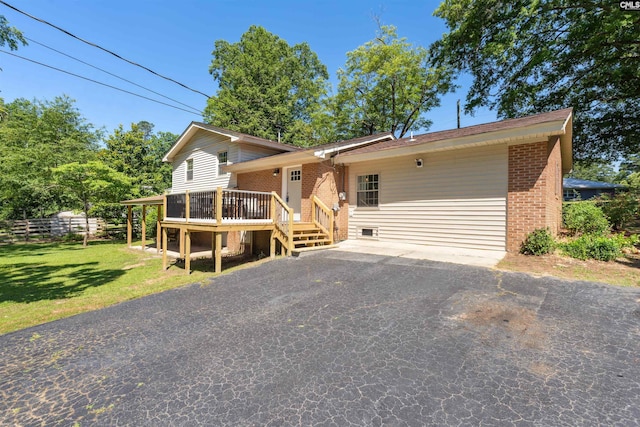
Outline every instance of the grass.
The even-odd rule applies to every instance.
[[[86,249],[79,243],[23,243],[0,246],[0,334],[6,333],[81,313],[106,307],[117,303],[193,283],[201,283],[215,275],[211,259],[192,261],[192,274],[187,276],[182,268],[173,265],[166,271],[162,271],[162,261],[160,257],[137,250],[130,250],[121,242],[93,241]],[[232,263],[223,264],[227,272],[234,268]]]
[[[555,253],[541,256],[536,256],[517,254],[507,254],[503,260],[497,265],[497,269],[523,272],[543,276],[554,276],[570,280],[579,280],[600,282],[619,286],[640,287],[640,254],[628,254],[614,261],[607,262],[592,260],[578,260]]]

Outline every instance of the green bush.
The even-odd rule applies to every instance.
[[[521,246],[520,251],[522,254],[529,255],[535,255],[537,256],[546,254],[552,252],[555,246],[555,242],[548,229],[537,229],[528,234]]]
[[[603,212],[615,229],[620,230],[631,221],[638,216],[640,206],[639,204],[637,195],[628,192],[617,193],[613,198],[607,195],[602,196],[599,205]]]
[[[585,234],[561,246],[564,252],[571,257],[583,260],[592,259],[603,261],[611,261],[623,255],[622,249],[626,247],[630,247],[637,243],[637,236],[627,238],[622,235],[604,236]]]
[[[579,234],[591,234],[602,235],[610,230],[610,225],[601,208],[590,202],[577,202],[566,205],[563,210],[563,219],[565,227],[574,235]]]

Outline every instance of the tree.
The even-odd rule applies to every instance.
[[[209,99],[204,115],[206,121],[211,124],[273,140],[280,138],[282,142],[303,146],[309,144],[313,134],[310,118],[318,108],[321,97],[326,94],[328,74],[327,70],[306,42],[293,46],[259,26],[251,26],[236,44],[217,39],[212,55],[213,59],[209,71],[219,86],[217,94]]]
[[[621,155],[637,152],[640,129],[640,52],[640,16],[637,12],[621,10],[618,3],[593,0],[570,2],[562,0],[513,1],[475,0],[444,0],[434,14],[445,20],[449,30],[435,45],[437,63],[471,75],[473,82],[467,96],[465,110],[469,113],[482,106],[496,108],[500,117],[509,118],[567,107],[574,107],[574,154],[577,160],[614,160]]]
[[[8,26],[10,25],[6,18],[2,15],[0,15],[0,46],[8,45],[11,50],[18,50],[18,44],[27,45],[27,43],[21,32],[17,28]]]
[[[336,118],[337,132],[345,138],[390,131],[400,138],[412,130],[426,129],[432,124],[423,114],[440,104],[439,95],[449,92],[452,88],[451,74],[447,69],[432,67],[429,63],[427,49],[410,44],[405,38],[399,38],[395,26],[380,26],[375,38],[347,54],[347,61],[344,69],[338,71],[339,82],[337,95],[332,101],[332,109]]]
[[[114,203],[124,199],[130,194],[132,184],[128,177],[99,161],[91,161],[86,163],[69,163],[58,167],[53,170],[55,182],[63,190],[68,202],[82,209],[85,215],[85,232],[83,246],[87,247],[89,231],[89,211],[93,202]]]
[[[129,130],[125,130],[121,124],[105,141],[106,148],[100,151],[99,158],[114,169],[131,178],[137,194],[144,196],[161,193],[171,186],[171,165],[161,162],[164,155],[179,136],[166,132],[161,132],[156,135],[153,131],[154,125],[145,121],[136,124],[132,123]]]
[[[614,182],[616,178],[616,174],[613,165],[609,163],[599,162],[591,162],[587,163],[583,162],[574,162],[573,169],[569,176],[573,178],[595,181],[610,182]]]
[[[7,111],[6,119],[0,122],[0,150],[3,154],[3,159],[0,163],[0,219],[15,219],[25,217],[41,216],[59,211],[64,206],[59,192],[52,184],[51,170],[60,165],[75,161],[82,162],[90,160],[94,157],[100,133],[95,131],[92,125],[86,122],[74,105],[74,101],[66,97],[58,97],[51,101],[17,99],[5,105],[0,98],[0,106]]]

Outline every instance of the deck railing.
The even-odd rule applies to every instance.
[[[292,208],[288,207],[286,203],[274,192],[271,198],[271,214],[274,221],[275,230],[275,234],[288,254],[290,254],[293,249],[293,219],[294,213]],[[272,253],[275,253],[275,248],[272,248]]]
[[[313,195],[311,199],[312,205],[312,222],[329,236],[330,242],[332,245],[334,241],[334,214],[333,210],[328,208],[319,198]]]
[[[215,190],[189,192],[166,195],[165,220],[192,222],[206,222],[211,223],[253,221],[267,221],[272,219],[270,215],[270,207],[271,193],[239,190],[232,190],[219,188]]]

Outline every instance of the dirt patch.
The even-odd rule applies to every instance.
[[[640,287],[640,254],[629,254],[615,261],[606,262],[591,260],[583,261],[556,254],[552,254],[541,256],[531,256],[508,253],[496,268],[503,270],[523,272],[539,276],[553,276],[573,280],[581,280],[607,283],[615,285]]]
[[[467,311],[457,316],[458,320],[467,322],[485,331],[489,331],[498,332],[500,337],[508,339],[515,339],[521,346],[533,349],[542,348],[546,337],[538,319],[537,315],[534,310],[516,305],[498,301],[487,301],[485,302],[471,306]],[[496,338],[495,334],[491,334],[492,338]]]

